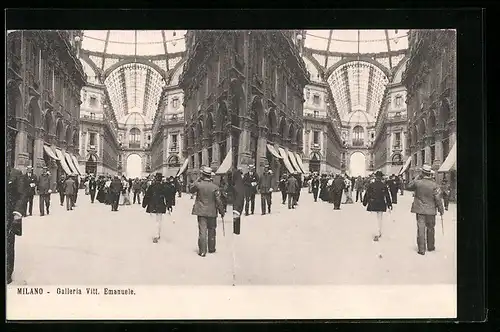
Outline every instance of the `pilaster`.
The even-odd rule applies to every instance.
[[[267,133],[268,129],[265,127],[259,127],[259,135],[257,141],[257,153],[256,170],[257,174],[262,174],[266,165],[267,167],[268,161],[266,157],[267,146]]]

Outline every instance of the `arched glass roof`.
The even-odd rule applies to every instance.
[[[347,119],[349,114],[354,111],[360,110],[370,114],[370,118],[376,118],[378,112],[382,101],[385,90],[389,80],[385,73],[378,67],[371,63],[363,61],[351,61],[340,66],[329,76],[327,81],[330,86],[336,106],[342,119]]]
[[[105,83],[111,103],[117,119],[124,119],[124,116],[133,112],[137,112],[137,109],[141,110],[147,122],[153,119],[159,102],[164,84],[162,76],[152,67],[142,63],[128,63],[117,68],[105,79]]]
[[[96,73],[90,76],[96,78],[100,75],[104,78],[104,82],[108,92],[116,118],[122,123],[126,115],[131,113],[131,109],[139,109],[147,123],[151,122],[154,116],[162,90],[165,84],[163,77],[179,63],[185,54],[185,36],[186,30],[84,30],[82,41],[82,51],[86,56],[85,63],[87,71],[92,71]]]
[[[85,50],[102,53],[105,55],[149,56],[156,55],[164,55],[186,51],[184,37],[186,30],[85,30],[82,42],[82,48]]]
[[[404,50],[408,48],[408,34],[409,30],[306,30],[306,34],[304,42],[306,47],[314,50],[337,53],[359,53],[363,54],[374,53],[379,53]]]

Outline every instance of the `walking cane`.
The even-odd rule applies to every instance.
[[[441,215],[440,218],[441,219],[442,231],[443,237],[444,235],[444,224],[443,215]]]
[[[225,238],[225,226],[224,217],[222,214],[222,221],[223,235]]]

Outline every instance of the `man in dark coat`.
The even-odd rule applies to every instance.
[[[140,182],[139,178],[136,178],[133,183],[132,185],[133,195],[133,204],[135,204],[137,199],[138,204],[141,204],[140,198],[141,186],[141,180]]]
[[[397,180],[396,181],[396,177],[393,173],[390,178],[387,182],[388,187],[391,195],[392,200],[392,204],[397,204],[397,196],[399,188],[399,184]]]
[[[218,186],[213,183],[211,178],[212,174],[212,171],[210,167],[205,166],[201,168],[201,178],[194,183],[190,190],[191,192],[196,194],[196,199],[192,210],[192,214],[197,216],[198,224],[199,236],[198,238],[199,256],[205,257],[207,252],[207,247],[209,253],[214,253],[216,250],[216,228],[217,224],[216,220],[218,212],[224,217],[224,212],[219,190]]]
[[[233,196],[233,233],[239,236],[241,227],[241,215],[244,207],[245,191],[241,169],[234,169],[232,176],[233,190],[232,188]]]
[[[287,195],[287,184],[288,178],[286,174],[283,174],[279,182],[279,190],[281,191],[282,197],[282,204],[284,204],[286,203]]]
[[[32,216],[33,202],[33,200],[35,193],[37,181],[37,176],[33,173],[33,169],[32,165],[27,167],[27,172],[24,176],[24,178],[23,182],[25,185],[26,194],[25,197],[25,206],[22,212],[23,216],[26,217],[29,212],[29,216]]]
[[[64,192],[66,177],[63,173],[57,183],[57,190],[59,194],[60,201],[60,205],[63,206],[64,202],[65,193]]]
[[[76,189],[73,196],[73,207],[75,207],[78,195],[78,192],[80,188],[80,183],[79,179],[78,174],[74,174],[73,178],[75,183]]]
[[[91,202],[93,204],[95,199],[97,187],[97,182],[93,174],[91,174],[88,181],[89,181],[89,191]]]
[[[298,205],[298,202],[300,198],[300,195],[302,188],[303,185],[301,175],[299,172],[295,172],[294,175],[296,177],[297,183],[297,190],[295,194],[295,205]]]
[[[111,205],[112,211],[118,211],[119,200],[121,191],[123,190],[123,186],[122,182],[119,178],[118,176],[115,176],[111,182],[109,190],[110,192]]]
[[[74,205],[73,201],[74,197],[74,193],[77,189],[75,180],[74,179],[74,174],[70,174],[66,179],[64,185],[64,192],[66,199],[66,206],[67,210],[73,210]]]
[[[317,172],[314,172],[311,181],[311,187],[313,195],[314,201],[315,202],[317,202],[318,195],[319,191],[320,183],[319,179],[318,174]]]
[[[367,207],[367,211],[377,213],[377,222],[378,230],[376,234],[372,240],[377,241],[382,237],[383,219],[383,214],[388,208],[392,210],[392,203],[388,188],[386,184],[383,180],[383,174],[380,170],[375,173],[375,177],[369,184],[367,190],[363,199],[363,205]]]
[[[287,181],[287,185],[288,203],[288,209],[294,209],[296,204],[295,200],[296,198],[296,194],[298,186],[297,178],[293,175],[295,174],[290,174]]]
[[[414,200],[411,208],[411,212],[416,214],[417,224],[417,236],[418,254],[425,255],[427,246],[427,251],[435,251],[435,237],[436,211],[437,209],[442,217],[444,213],[443,203],[441,198],[439,185],[433,180],[433,171],[429,165],[423,165],[422,170],[422,175],[412,181],[408,184],[407,189],[414,192]]]
[[[153,239],[153,243],[158,243],[161,236],[162,219],[168,208],[169,208],[169,211],[174,204],[171,200],[172,197],[175,197],[175,191],[171,190],[171,186],[163,182],[163,177],[161,173],[156,173],[154,177],[154,181],[149,185],[143,198],[142,204],[143,208],[146,208],[146,212],[151,214],[155,214],[156,218],[157,227],[156,231],[156,235]]]
[[[342,194],[345,188],[345,182],[341,175],[337,174],[332,184],[332,198],[334,206],[334,210],[340,210],[340,207],[342,198]]]
[[[249,205],[251,205],[250,210],[252,215],[254,214],[255,204],[255,196],[257,192],[257,186],[259,182],[259,176],[255,173],[255,169],[254,165],[249,165],[249,172],[245,174],[243,180],[245,187],[245,215],[248,216],[249,212]]]
[[[361,202],[363,201],[362,192],[363,194],[364,185],[364,181],[361,176],[358,176],[355,181],[354,186],[354,187],[356,191],[356,202],[358,202],[358,198]]]
[[[448,211],[449,203],[449,198],[451,191],[450,186],[447,180],[448,179],[443,179],[440,186],[441,194],[442,197],[444,202],[444,208],[447,212]]]
[[[45,215],[45,208],[48,215],[50,212],[50,198],[52,190],[51,179],[50,174],[48,170],[48,167],[44,166],[42,173],[39,177],[37,182],[37,186],[39,197],[39,203],[40,215],[43,216]]]
[[[14,270],[15,254],[15,236],[19,236],[22,235],[22,213],[25,208],[25,201],[26,187],[24,183],[25,177],[22,172],[14,168],[10,169],[9,165],[7,164],[6,172],[9,176],[7,187],[6,208],[6,254],[7,284],[12,283],[12,275]]]
[[[271,213],[271,209],[272,185],[272,171],[266,168],[263,174],[259,180],[259,189],[261,197],[261,211],[262,215],[266,215],[266,207],[267,209],[267,213]]]

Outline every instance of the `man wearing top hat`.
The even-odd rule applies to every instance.
[[[51,182],[50,173],[47,166],[43,166],[42,174],[38,177],[37,186],[39,197],[39,203],[40,215],[43,216],[45,215],[45,209],[47,214],[51,213],[50,212],[50,198],[52,191],[51,186],[52,188]]]
[[[30,217],[32,214],[33,204],[33,200],[35,193],[37,181],[37,177],[36,176],[33,172],[33,167],[28,165],[27,170],[27,171],[24,177],[23,181],[25,185],[26,194],[25,199],[25,206],[23,211],[22,212],[24,217],[25,217],[29,214]]]
[[[194,182],[190,189],[191,193],[196,194],[196,199],[192,211],[192,215],[197,215],[199,233],[198,242],[198,256],[205,257],[208,249],[208,253],[215,253],[216,249],[216,239],[217,213],[220,213],[223,218],[224,216],[224,208],[221,199],[220,191],[218,186],[212,182],[212,171],[210,167],[202,166],[201,170],[201,176],[198,180]]]
[[[414,192],[414,200],[411,208],[411,212],[416,214],[417,224],[417,236],[418,254],[425,255],[425,251],[435,251],[435,238],[436,210],[438,210],[441,216],[444,214],[444,208],[441,198],[439,185],[433,180],[433,173],[434,173],[429,165],[423,165],[422,170],[422,174],[408,184],[407,189]]]
[[[25,199],[26,189],[23,182],[25,177],[20,170],[10,167],[7,162],[6,173],[8,176],[8,180],[6,196],[6,260],[7,280],[7,284],[12,283],[12,275],[14,270],[15,254],[15,237],[22,235],[22,211],[25,207]]]
[[[314,202],[317,202],[318,195],[320,184],[320,183],[317,171],[316,173],[315,171],[313,174],[313,177],[311,181],[311,189],[313,194]]]
[[[255,171],[255,165],[249,165],[249,172],[245,174],[243,180],[245,187],[245,215],[248,216],[249,212],[249,204],[251,204],[251,209],[250,207],[251,214],[254,214],[255,204],[255,196],[257,192],[257,186],[259,182],[259,178]]]
[[[262,215],[266,215],[266,207],[267,209],[267,213],[271,213],[271,206],[272,190],[273,192],[272,185],[272,171],[266,167],[264,172],[262,176],[260,177],[259,182],[259,189],[261,196],[261,211]]]

